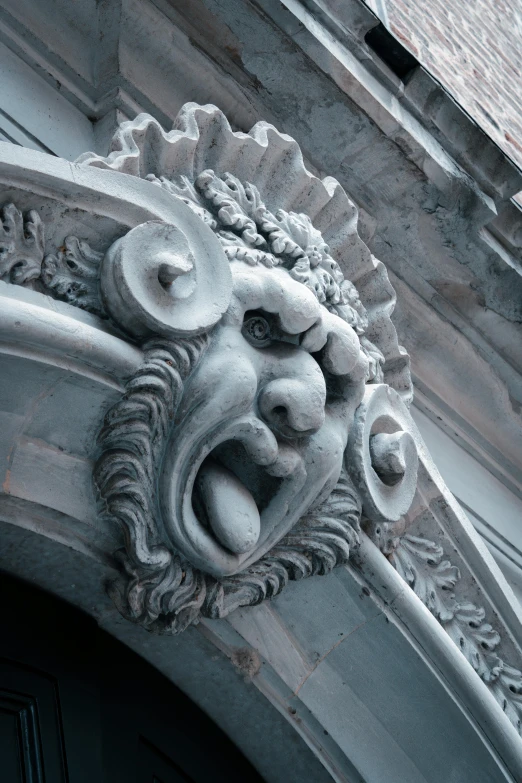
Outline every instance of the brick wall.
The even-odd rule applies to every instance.
[[[379,0],[379,5],[386,8],[389,29],[445,87],[475,120],[521,168],[522,166],[522,0],[396,0]]]

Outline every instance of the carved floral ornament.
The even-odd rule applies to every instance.
[[[457,572],[435,555],[434,588],[413,563],[436,546],[427,540],[396,535],[397,525],[409,509],[417,487],[418,454],[408,407],[412,394],[407,353],[399,346],[391,318],[395,297],[383,264],[375,259],[357,234],[357,210],[337,181],[328,177],[322,181],[306,170],[297,142],[261,121],[247,134],[233,132],[219,109],[186,104],[169,134],[146,114],[120,126],[108,157],[85,154],[76,165],[104,169],[151,182],[176,206],[176,221],[145,220],[105,245],[68,235],[54,253],[45,255],[44,226],[36,210],[23,215],[12,203],[4,207],[0,238],[0,279],[32,287],[110,321],[111,328],[143,350],[143,364],[127,381],[123,395],[106,414],[98,439],[94,477],[102,514],[123,533],[124,548],[115,553],[121,573],[109,590],[122,615],[159,633],[178,633],[202,617],[222,618],[237,607],[256,604],[279,593],[289,580],[324,574],[348,560],[359,541],[362,524],[443,625],[450,616],[433,597]],[[466,643],[456,641],[486,682],[495,681],[504,698],[499,665],[478,664],[473,639],[484,636],[493,649],[496,640],[482,624],[483,612],[475,607]],[[504,664],[511,687],[520,673]],[[471,613],[459,604],[450,621]]]

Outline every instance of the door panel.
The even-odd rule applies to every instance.
[[[0,630],[0,780],[4,783],[262,783],[262,779],[218,726],[167,679],[145,661],[97,627],[92,619],[67,604],[20,581],[0,574],[0,592],[10,597],[3,608]]]
[[[180,769],[169,757],[165,755],[144,738],[141,738],[139,748],[139,771],[137,783],[193,783],[193,779],[185,775]]]
[[[56,683],[44,674],[10,661],[0,660],[0,770],[6,783],[19,783],[44,783],[49,780],[58,783],[65,783],[65,760],[62,741]]]

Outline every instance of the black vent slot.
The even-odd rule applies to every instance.
[[[365,36],[365,42],[392,71],[398,77],[404,82],[409,75],[419,64],[415,57],[390,33],[381,22],[376,27],[372,28]]]

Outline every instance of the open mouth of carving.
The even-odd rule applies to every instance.
[[[255,463],[250,459],[243,445],[237,441],[231,440],[217,446],[203,462],[197,474],[193,495],[193,508],[200,523],[211,530],[220,543],[234,553],[241,554],[250,551],[258,542],[261,530],[261,514],[278,491],[283,479],[269,475],[265,468]]]
[[[202,461],[195,477],[192,493],[192,509],[198,521],[213,538],[228,551],[236,555],[249,553],[255,548],[263,534],[263,519],[269,512],[269,506],[288,494],[283,485],[290,483],[296,473],[302,477],[304,468],[301,456],[290,446],[276,441],[272,433],[264,431],[264,427],[253,432],[234,433],[235,437],[219,441]]]

